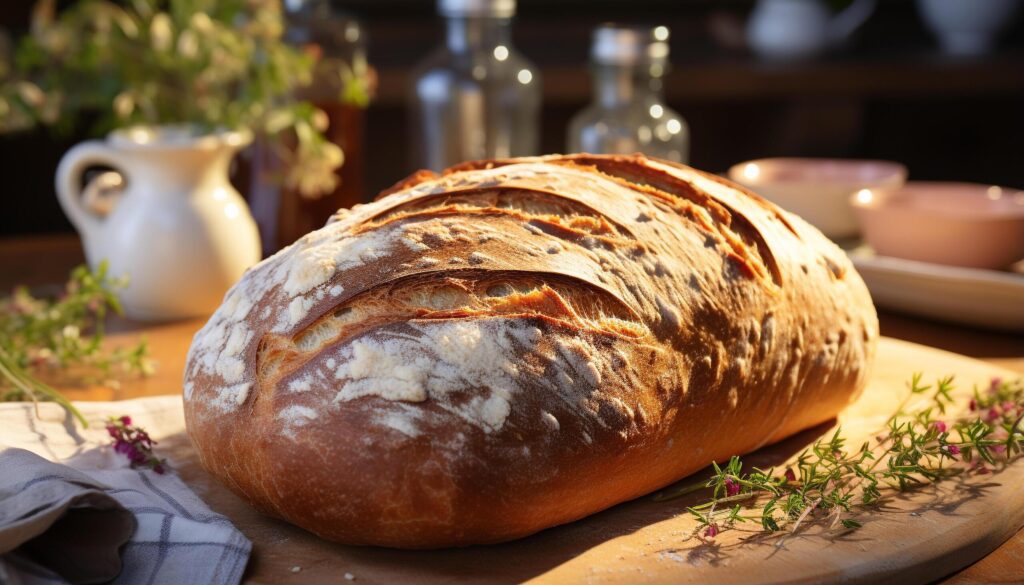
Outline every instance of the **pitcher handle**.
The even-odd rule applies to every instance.
[[[101,217],[92,212],[83,202],[81,183],[82,175],[87,168],[94,166],[105,166],[114,167],[123,175],[123,171],[118,168],[118,153],[100,140],[90,140],[78,144],[69,150],[62,158],[57,170],[55,183],[58,200],[65,213],[84,239],[95,239],[102,225]]]

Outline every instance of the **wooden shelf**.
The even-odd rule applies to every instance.
[[[714,60],[709,62],[677,63],[666,78],[665,91],[668,101],[708,100],[795,99],[821,97],[866,98],[908,98],[946,96],[977,96],[1024,93],[1024,54],[1012,54],[986,60],[956,60],[933,54],[898,58],[825,60],[790,64],[768,63],[741,57]],[[585,66],[541,65],[545,105],[581,104],[591,99],[591,77]],[[380,84],[376,104],[401,105],[404,101],[411,74],[409,69],[383,68],[379,71]]]

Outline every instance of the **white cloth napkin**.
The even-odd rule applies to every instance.
[[[235,584],[240,582],[252,545],[224,516],[214,513],[173,471],[174,461],[165,474],[130,468],[127,458],[114,452],[105,429],[105,417],[127,415],[156,440],[184,431],[181,397],[163,396],[116,402],[85,402],[76,404],[91,425],[84,430],[58,406],[51,403],[40,404],[37,411],[32,403],[0,403],[0,451],[9,448],[25,449],[51,461],[66,465],[86,475],[104,492],[134,514],[138,526],[121,550],[122,572],[112,583],[119,585]],[[16,552],[0,556],[0,583],[26,585],[62,585],[68,582],[48,568]],[[38,478],[19,478],[12,481],[37,482]]]

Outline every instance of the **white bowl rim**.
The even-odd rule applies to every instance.
[[[766,157],[739,162],[729,167],[728,174],[730,180],[749,186],[778,185],[789,185],[826,182],[838,185],[858,187],[869,187],[895,181],[901,183],[905,181],[908,174],[908,169],[904,164],[896,161],[876,159],[839,158],[817,157]],[[781,179],[765,180],[760,178],[752,179],[743,176],[742,169],[751,164],[762,165],[768,163],[809,163],[826,164],[840,166],[874,166],[883,169],[877,177],[866,179],[862,178],[849,180],[831,179]]]
[[[881,194],[882,198],[874,198],[869,202],[860,201],[859,192],[849,195],[849,202],[854,209],[877,213],[884,205],[888,197],[899,193],[924,189],[950,191],[955,189],[972,193],[967,197],[987,197],[989,188],[998,187],[1004,192],[1009,192],[1011,196],[1024,196],[1024,190],[995,185],[957,181],[908,181],[903,186],[889,188],[883,187],[869,189],[875,194]],[[981,222],[997,220],[1017,220],[1024,219],[1024,204],[1006,211],[985,209],[966,214],[959,210],[955,211],[938,208],[916,209],[916,211],[939,217],[952,218],[965,222]]]

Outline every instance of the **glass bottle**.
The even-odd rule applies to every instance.
[[[517,52],[510,42],[510,29],[516,6],[515,0],[438,0],[438,11],[445,18],[446,43],[417,67],[410,93],[410,104],[413,135],[413,162],[420,168],[439,170],[462,161],[489,158],[532,155],[537,153],[541,80],[536,68]]]
[[[364,137],[365,109],[369,101],[374,73],[367,63],[365,34],[358,20],[332,9],[329,0],[286,0],[284,6],[287,12],[286,41],[315,58],[312,83],[298,92],[296,98],[309,101],[325,113],[329,121],[324,136],[343,150],[344,162],[338,171],[339,183],[333,192],[313,197],[305,196],[283,185],[281,179],[284,174],[283,161],[269,146],[258,142],[253,149],[253,178],[250,188],[250,206],[260,228],[265,255],[269,255],[311,231],[320,228],[336,210],[367,200],[364,185]]]
[[[689,157],[689,129],[685,120],[665,104],[662,95],[662,79],[668,68],[668,28],[663,26],[651,28],[622,26],[609,24],[595,28],[591,50],[594,101],[571,120],[568,133],[569,152],[624,154],[639,152],[652,156],[685,163]]]

